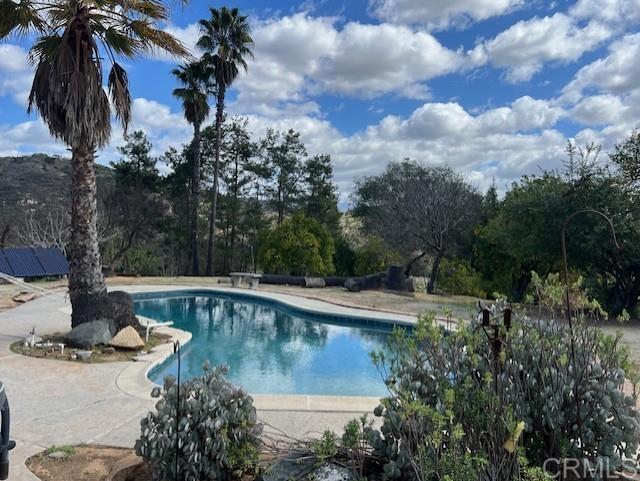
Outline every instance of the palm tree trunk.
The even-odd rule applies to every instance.
[[[194,134],[192,150],[193,157],[192,166],[192,183],[191,187],[192,191],[191,219],[190,224],[191,256],[191,273],[195,276],[199,275],[198,235],[198,211],[199,201],[200,179],[200,123],[194,123]]]
[[[214,272],[215,242],[215,236],[218,196],[219,170],[221,143],[221,131],[224,113],[225,85],[220,85],[218,90],[216,112],[216,136],[215,154],[214,177],[209,224],[209,233],[207,259],[206,272],[206,276],[213,276]]]
[[[71,222],[71,235],[69,249],[70,268],[69,285],[69,291],[72,308],[72,327],[101,318],[107,309],[107,290],[102,271],[102,266],[99,248],[97,226],[97,189],[93,148],[72,148]]]

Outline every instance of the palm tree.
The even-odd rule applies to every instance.
[[[0,40],[14,34],[21,36],[35,35],[36,39],[30,50],[30,60],[36,67],[27,110],[37,109],[53,136],[65,142],[72,152],[71,219],[69,292],[73,310],[72,326],[103,317],[109,317],[107,291],[102,273],[96,222],[97,210],[96,194],[95,151],[108,143],[111,132],[111,113],[110,96],[116,116],[126,130],[131,115],[131,100],[126,70],[116,61],[116,57],[133,58],[152,50],[163,50],[177,56],[188,56],[188,51],[177,39],[157,28],[157,23],[167,19],[168,11],[162,2],[154,0],[57,0],[28,1],[0,0]],[[109,59],[111,67],[107,82],[109,95],[103,89],[102,57]]]
[[[173,89],[173,95],[182,101],[185,119],[194,126],[194,134],[191,152],[192,156],[191,200],[190,225],[191,260],[191,271],[193,275],[199,275],[198,238],[198,200],[200,188],[200,157],[201,152],[200,127],[208,115],[210,110],[207,100],[212,87],[211,82],[213,75],[211,67],[203,61],[197,61],[175,68],[172,72],[184,87]]]
[[[200,20],[200,26],[203,34],[196,45],[204,51],[203,60],[213,67],[215,73],[216,89],[216,132],[217,138],[215,150],[214,179],[209,224],[209,233],[206,272],[209,276],[213,275],[215,232],[217,203],[221,137],[221,131],[224,118],[224,111],[226,91],[237,77],[240,67],[247,71],[247,64],[246,59],[253,56],[249,47],[253,42],[250,33],[250,28],[246,16],[240,15],[237,8],[230,9],[224,7],[220,9],[210,8],[211,16],[209,20]]]

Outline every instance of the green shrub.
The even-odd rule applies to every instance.
[[[324,462],[336,456],[338,452],[338,436],[332,430],[325,430],[320,438],[312,442],[311,449],[314,455],[322,462]]]
[[[335,240],[335,245],[334,262],[336,275],[341,276],[353,276],[355,269],[356,252],[342,236],[338,236]]]
[[[620,337],[605,336],[596,328],[577,322],[573,327],[574,364],[571,353],[572,337],[568,326],[553,322],[516,320],[509,332],[502,330],[504,343],[496,365],[490,341],[476,322],[447,334],[435,324],[432,317],[421,318],[412,336],[397,330],[387,355],[381,353],[374,355],[374,360],[385,376],[390,394],[373,413],[383,419],[380,430],[369,429],[369,439],[378,456],[385,460],[384,470],[388,477],[425,481],[445,478],[510,480],[521,474],[525,479],[546,479],[535,467],[540,467],[549,458],[577,458],[592,465],[599,463],[618,469],[622,458],[634,457],[640,441],[640,418],[634,397],[624,394],[622,389],[626,375],[632,376],[628,352],[620,346]],[[575,385],[579,392],[580,410],[575,405]]]
[[[393,251],[387,247],[377,238],[370,238],[361,248],[356,251],[356,255],[354,267],[354,275],[361,276],[386,271],[389,266],[400,262],[399,256]]]
[[[266,272],[278,274],[303,275],[331,275],[334,271],[333,259],[334,251],[334,242],[328,230],[316,221],[306,217],[302,214],[297,214],[291,218],[286,220],[280,225],[263,233],[258,254],[258,262]]]
[[[123,266],[126,273],[146,276],[157,275],[158,269],[159,259],[151,250],[141,247],[136,247],[127,251],[123,260]]]
[[[203,376],[192,379],[180,385],[180,411],[178,463],[179,479],[175,474],[177,385],[174,377],[168,376],[165,380],[163,389],[155,388],[151,396],[159,398],[155,412],[150,412],[141,421],[141,436],[135,445],[136,453],[149,461],[154,480],[177,479],[185,481],[197,481],[201,480],[224,481],[239,476],[255,467],[258,459],[262,426],[258,423],[252,398],[241,389],[234,386],[225,379],[226,367],[211,368],[205,363]]]
[[[444,259],[441,263],[438,278],[438,288],[443,291],[453,295],[466,295],[484,298],[486,294],[482,288],[482,280],[480,275],[473,269],[469,263],[463,260],[455,259]]]

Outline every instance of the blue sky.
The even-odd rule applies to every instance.
[[[250,17],[253,30],[255,59],[229,92],[229,114],[246,116],[256,136],[268,128],[300,130],[311,153],[330,152],[335,162],[336,179],[345,199],[355,178],[380,172],[389,161],[410,158],[428,163],[452,165],[483,190],[494,179],[502,190],[521,175],[561,166],[567,139],[601,143],[606,151],[640,125],[640,0],[373,0],[257,1],[245,0],[232,3]],[[38,116],[24,112],[32,72],[25,59],[30,43],[10,39],[0,45],[0,155],[39,152],[66,154],[64,146],[51,140]],[[143,129],[152,139],[155,154],[188,141],[192,131],[182,117],[179,104],[170,94],[176,83],[169,73],[176,61],[161,55],[127,64],[134,101],[132,129]],[[193,1],[185,8],[175,8],[166,29],[192,48],[198,37],[197,20],[207,16],[209,6],[220,7],[219,2]],[[122,131],[116,127],[111,144],[99,156],[102,163],[117,159],[116,147],[122,143]]]

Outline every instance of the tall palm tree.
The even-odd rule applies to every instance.
[[[222,125],[224,118],[224,111],[226,91],[237,77],[240,67],[247,71],[247,64],[246,59],[253,56],[250,46],[253,42],[247,17],[240,15],[237,8],[230,9],[224,7],[220,9],[210,8],[211,18],[200,20],[200,26],[202,35],[196,45],[204,51],[203,60],[213,67],[216,81],[216,131],[217,139],[215,149],[214,180],[210,213],[208,246],[206,272],[209,276],[213,275],[216,215],[217,208],[221,134]]]
[[[190,223],[191,271],[193,275],[199,275],[198,236],[198,202],[200,187],[200,170],[201,142],[200,127],[209,114],[210,110],[207,100],[212,87],[213,72],[211,67],[203,61],[195,61],[176,68],[172,72],[183,86],[173,90],[173,95],[182,101],[184,113],[186,120],[193,125],[194,133],[191,152],[192,156],[191,193]]]
[[[95,152],[109,142],[111,131],[111,113],[110,96],[115,114],[126,130],[131,115],[131,100],[126,70],[116,61],[116,57],[133,58],[152,50],[163,50],[177,56],[188,56],[188,50],[172,36],[156,28],[158,22],[166,20],[169,13],[163,2],[155,0],[0,0],[0,40],[14,34],[21,36],[34,35],[36,39],[29,53],[35,72],[27,110],[37,109],[53,136],[65,142],[72,152],[71,219],[69,292],[72,306],[72,326],[103,317],[109,317],[106,286],[102,274],[96,223],[97,209],[96,195]],[[109,95],[103,89],[102,57],[109,59],[111,67],[107,82]]]

